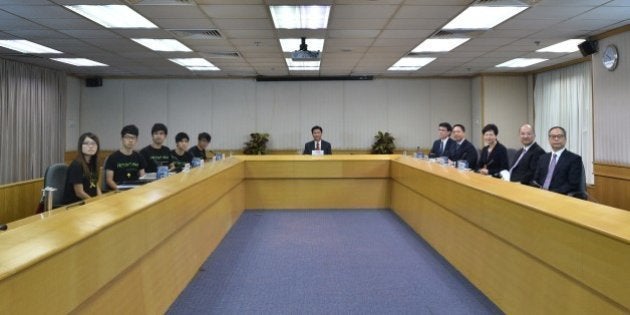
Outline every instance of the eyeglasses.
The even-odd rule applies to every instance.
[[[93,141],[89,141],[87,142],[83,142],[82,145],[87,146],[95,146],[99,145],[95,142]]]
[[[122,139],[129,140],[136,140],[137,138],[136,136],[130,135],[126,135],[122,137],[124,138]]]
[[[549,138],[552,139],[560,139],[564,138],[564,135],[562,134],[557,134],[551,135],[550,133]]]

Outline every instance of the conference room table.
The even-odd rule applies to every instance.
[[[233,156],[126,191],[107,195],[78,206],[10,223],[8,230],[0,234],[0,314],[43,313],[163,313],[177,297],[245,209],[289,209],[297,211],[309,209],[389,209],[395,213],[506,313],[630,313],[630,216],[629,212],[406,156],[392,155],[340,155],[324,156],[273,155],[269,156]]]

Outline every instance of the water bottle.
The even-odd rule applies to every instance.
[[[418,146],[416,151],[415,156],[418,159],[422,159],[424,158],[424,154],[420,147],[421,146]]]
[[[159,179],[167,177],[168,175],[169,169],[168,171],[168,166],[158,166],[156,175],[156,179]]]

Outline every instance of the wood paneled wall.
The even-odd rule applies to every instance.
[[[594,201],[611,206],[627,210],[630,210],[630,167],[625,166],[596,163],[594,165],[595,184],[589,191],[594,200]]]
[[[38,205],[41,197],[43,185],[43,178],[36,179],[0,186],[0,223],[5,223],[10,222],[35,214]]]

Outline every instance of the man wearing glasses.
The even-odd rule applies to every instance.
[[[559,126],[551,127],[548,133],[549,141],[553,151],[540,156],[534,178],[534,182],[542,188],[551,191],[563,194],[567,194],[581,191],[580,185],[582,178],[583,163],[580,156],[567,150],[565,147],[567,139],[565,129]]]
[[[454,140],[450,138],[451,133],[452,129],[451,125],[447,122],[440,123],[438,128],[439,138],[434,141],[431,151],[429,153],[429,158],[435,158],[443,156],[449,156],[452,149],[454,148],[456,144]]]
[[[120,149],[109,156],[105,165],[105,173],[107,186],[113,190],[118,190],[118,185],[128,182],[132,182],[138,180],[138,178],[145,175],[146,162],[142,156],[137,152],[133,150],[137,142],[139,131],[135,125],[127,125],[122,128],[121,133],[121,140],[122,144]]]

